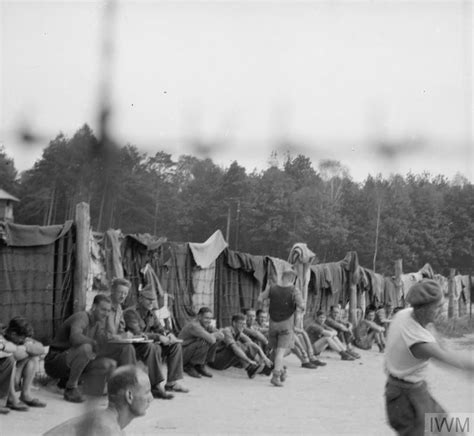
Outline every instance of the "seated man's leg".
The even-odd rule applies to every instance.
[[[189,375],[196,378],[200,378],[202,373],[200,370],[198,373],[197,368],[201,370],[205,367],[205,363],[214,362],[216,355],[217,343],[211,345],[203,339],[197,339],[192,342],[182,347],[183,361],[183,367],[185,372]],[[213,375],[209,373],[209,375]]]
[[[163,359],[166,360],[167,368],[167,379],[165,389],[169,390],[173,390],[181,392],[187,392],[187,389],[183,388],[179,385],[175,383],[183,378],[183,357],[182,348],[180,343],[175,343],[166,346],[162,346]]]
[[[219,370],[224,370],[229,368],[233,366],[240,365],[241,361],[234,353],[230,347],[225,347],[216,353],[214,361],[208,363],[210,367]],[[245,361],[244,366],[249,366]]]
[[[313,346],[313,350],[316,355],[318,355],[326,349],[329,345],[328,341],[326,340],[329,338],[325,337],[321,337],[321,338],[315,341],[312,346]]]
[[[9,395],[11,385],[14,378],[15,370],[15,361],[13,357],[9,356],[7,357],[0,358],[0,414],[4,414],[9,413],[10,410],[6,406]]]
[[[140,360],[145,364],[147,368],[151,386],[154,388],[160,384],[164,379],[164,377],[161,369],[162,361],[162,350],[160,344],[156,343],[146,343],[144,344],[136,344],[135,349],[139,360]]]
[[[104,357],[112,359],[116,361],[118,366],[128,365],[130,364],[135,365],[137,361],[135,349],[133,345],[129,344],[125,345],[121,344],[106,344],[104,350],[100,353],[100,357]]]
[[[44,407],[47,405],[32,396],[31,389],[33,382],[39,367],[39,356],[33,356],[16,362],[15,388],[21,390],[20,399],[26,404],[33,407]]]
[[[155,398],[168,399],[172,399],[174,395],[165,391],[165,390],[161,383],[165,379],[162,370],[163,359],[162,358],[162,346],[158,343],[148,343],[144,344],[137,344],[135,345],[138,358],[144,363],[148,370],[148,375],[152,389],[152,393]]]
[[[112,373],[117,367],[116,361],[112,359],[104,357],[99,357],[89,362],[89,363],[84,370],[82,378],[84,380],[84,384],[83,388],[86,393],[90,395],[100,396],[104,394],[106,390],[106,384]]]

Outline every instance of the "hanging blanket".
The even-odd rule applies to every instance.
[[[223,236],[221,231],[217,230],[214,234],[209,237],[204,243],[189,243],[189,247],[193,255],[195,263],[202,268],[206,268],[210,266],[217,258],[220,254],[228,245]]]

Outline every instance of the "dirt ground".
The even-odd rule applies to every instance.
[[[244,435],[288,434],[309,435],[393,435],[386,423],[383,398],[384,377],[383,366],[383,356],[374,348],[370,351],[360,351],[362,359],[354,361],[341,361],[336,353],[324,352],[323,359],[329,364],[316,370],[302,369],[296,357],[290,356],[285,360],[290,374],[283,389],[271,386],[268,377],[258,375],[252,380],[248,379],[243,370],[235,368],[221,372],[213,370],[214,378],[194,379],[186,376],[182,383],[192,390],[187,394],[177,394],[173,400],[153,400],[145,417],[135,419],[124,431],[129,435]],[[0,417],[0,435],[38,435],[59,423],[84,411],[84,406],[65,402],[54,386],[36,391],[37,396],[49,404],[46,409],[32,409],[28,412],[14,412]],[[474,389],[473,378],[463,373],[430,365],[429,381],[431,392],[446,409],[453,412],[474,412]],[[474,350],[473,338],[449,342],[452,348]],[[106,399],[91,400],[88,407],[101,407],[106,405]]]

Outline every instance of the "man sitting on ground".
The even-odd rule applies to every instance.
[[[262,309],[258,309],[256,312],[256,319],[254,324],[254,328],[264,335],[268,340],[269,329],[268,316],[268,314]]]
[[[13,354],[17,349],[16,345],[11,342],[6,340],[3,335],[0,329],[0,414],[8,414],[11,409],[19,411],[27,411],[29,407],[16,398],[14,387],[15,370],[16,364]]]
[[[109,380],[107,386],[109,403],[107,408],[99,411],[93,411],[67,421],[46,432],[44,436],[115,436],[125,435],[123,430],[134,418],[145,415],[152,400],[151,387],[147,374],[136,366],[132,365],[126,365],[115,370]]]
[[[20,398],[21,402],[31,407],[46,407],[45,403],[36,398],[33,398],[31,390],[33,382],[39,367],[39,357],[46,352],[45,347],[39,342],[33,339],[33,330],[30,324],[25,318],[19,316],[11,319],[5,333],[5,339],[16,345],[16,349],[12,352],[16,363],[14,386],[15,391],[21,391]],[[10,402],[12,410],[17,407],[17,402],[15,397]]]
[[[345,348],[337,336],[337,331],[328,327],[325,323],[326,319],[326,315],[324,311],[321,310],[317,312],[314,322],[307,327],[307,332],[313,345],[314,352],[318,355],[328,347],[334,351],[338,352],[340,355],[342,360],[350,361],[356,359]]]
[[[241,314],[236,314],[232,316],[231,325],[221,330],[225,337],[218,345],[214,362],[208,364],[217,370],[223,370],[235,366],[243,367],[247,372],[249,378],[253,378],[259,369],[264,366],[270,368],[272,364],[271,360],[267,357],[261,348],[246,335],[243,332],[246,320],[245,316]]]
[[[152,392],[160,398],[168,399],[170,394],[167,391],[186,393],[190,391],[176,381],[183,379],[183,362],[181,342],[173,333],[166,331],[153,310],[153,303],[155,298],[155,294],[151,287],[146,286],[140,293],[138,299],[138,305],[128,308],[124,312],[124,317],[127,329],[135,335],[140,335],[146,338],[154,340],[153,344],[135,344],[139,358],[143,353],[143,348],[147,354],[149,347],[155,348],[157,356],[160,358],[155,381],[149,375],[152,382],[152,386],[157,386],[158,392]],[[165,387],[165,397],[159,384],[165,379],[160,368],[165,360],[167,367],[167,377]]]
[[[204,366],[214,361],[218,342],[224,339],[224,334],[212,326],[212,311],[207,307],[202,307],[197,314],[197,319],[189,322],[183,328],[178,336],[182,340],[183,360],[184,371],[192,377],[201,378],[201,376],[212,377],[212,373]]]
[[[372,347],[374,342],[376,342],[381,353],[385,350],[385,341],[384,336],[385,328],[375,323],[375,306],[369,306],[367,308],[365,317],[359,324],[355,330],[355,337],[356,335],[355,345],[359,348],[366,350],[370,350]]]
[[[375,323],[385,328],[385,330],[384,335],[387,336],[388,328],[390,326],[392,315],[393,317],[393,306],[389,303],[388,303],[384,305],[380,305],[377,309],[375,316]]]
[[[330,310],[325,322],[325,325],[337,331],[337,336],[341,342],[346,348],[347,352],[357,359],[360,358],[360,355],[354,351],[352,346],[354,339],[353,328],[352,324],[348,321],[343,320],[341,314],[341,309],[337,306],[331,306]]]
[[[94,298],[91,310],[78,312],[69,317],[58,330],[45,359],[45,371],[51,378],[60,378],[60,385],[65,382],[64,400],[72,402],[82,402],[86,400],[78,388],[79,381],[83,375],[96,378],[102,383],[116,367],[116,362],[112,359],[100,356],[101,347],[107,341],[103,335],[105,330],[105,322],[111,310],[111,299],[105,295],[99,294]]]
[[[306,331],[295,326],[294,329],[294,345],[292,349],[291,347],[291,352],[295,354],[299,359],[303,368],[311,369],[315,369],[319,366],[324,366],[327,364],[317,358],[314,352],[311,341]],[[288,351],[287,354],[291,354]]]
[[[266,352],[268,348],[268,339],[259,329],[256,324],[256,313],[255,309],[250,308],[245,310],[246,323],[242,332],[258,345]]]

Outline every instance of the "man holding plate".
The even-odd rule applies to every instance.
[[[157,398],[166,399],[174,398],[172,392],[188,392],[190,391],[176,382],[183,378],[183,371],[181,341],[171,333],[166,332],[153,310],[153,303],[155,299],[154,291],[147,285],[139,294],[137,306],[133,306],[120,313],[124,327],[128,332],[120,333],[151,340],[151,343],[144,343],[134,342],[137,358],[145,363],[148,368],[153,395]],[[121,282],[117,285],[112,284],[112,300],[120,304],[125,298],[122,293],[130,288],[130,283],[123,279],[115,279]],[[168,377],[164,389],[160,384],[165,379],[161,370],[161,366],[166,359]],[[121,322],[114,322],[118,326],[122,326]],[[122,332],[121,328],[116,330]]]

